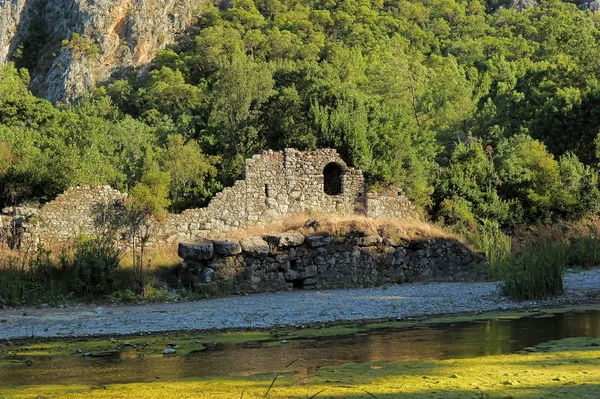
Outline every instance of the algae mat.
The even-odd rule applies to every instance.
[[[600,338],[575,338],[549,342],[516,354],[452,360],[429,361],[352,363],[322,368],[311,373],[295,372],[279,374],[277,378],[273,375],[258,375],[246,377],[192,379],[174,382],[157,382],[93,386],[38,386],[23,388],[6,389],[0,396],[4,399],[40,398],[260,398],[267,396],[271,398],[448,398],[600,398]]]

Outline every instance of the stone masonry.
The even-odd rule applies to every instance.
[[[186,210],[180,214],[168,214],[164,220],[155,222],[155,240],[165,242],[193,241],[201,238],[222,237],[229,231],[254,226],[261,227],[284,219],[293,214],[312,212],[344,215],[359,214],[375,218],[419,218],[413,206],[400,189],[392,187],[380,192],[367,192],[362,172],[347,166],[334,149],[324,149],[308,152],[301,152],[291,148],[280,152],[267,151],[246,160],[243,178],[216,195],[205,208]],[[79,233],[94,234],[99,215],[99,209],[115,205],[124,200],[126,195],[107,186],[99,187],[82,186],[73,188],[46,204],[25,225],[24,238],[32,243],[59,241],[65,241],[75,238]]]
[[[185,288],[208,293],[250,293],[299,289],[317,289],[353,287],[417,281],[459,281],[485,277],[486,259],[482,254],[473,253],[467,246],[458,241],[449,239],[405,240],[395,242],[379,236],[332,236],[318,235],[305,237],[296,231],[261,237],[247,237],[240,242],[233,240],[205,240],[192,244],[179,244],[179,255],[184,259],[178,272],[181,283]]]

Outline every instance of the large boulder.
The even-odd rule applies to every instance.
[[[212,241],[207,240],[202,242],[193,244],[180,243],[178,249],[178,254],[182,259],[186,260],[197,261],[209,259],[213,258],[214,254],[214,249]]]
[[[278,234],[271,235],[267,235],[263,237],[268,244],[276,248],[280,248],[282,249],[300,246],[304,243],[305,237],[301,234],[297,232],[287,232]]]
[[[244,252],[254,257],[261,258],[266,258],[269,253],[269,245],[261,237],[255,236],[248,236],[241,240],[241,246]]]
[[[243,251],[239,241],[231,239],[220,239],[218,240],[213,240],[214,253],[224,256],[231,256],[239,254]]]

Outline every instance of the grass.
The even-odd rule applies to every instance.
[[[521,256],[504,264],[501,273],[505,278],[501,289],[504,294],[516,300],[524,300],[539,299],[551,296],[561,295],[564,291],[563,284],[563,274],[568,262],[568,248],[564,243],[554,241],[548,238],[537,241]]]
[[[297,398],[317,397],[322,398],[396,398],[403,399],[448,398],[499,398],[528,399],[544,397],[563,399],[597,397],[600,387],[600,338],[582,338],[549,342],[518,354],[435,361],[381,362],[353,363],[321,368],[313,372],[293,371],[243,377],[198,378],[172,382],[162,381],[143,383],[115,384],[99,387],[83,385],[63,386],[52,385],[8,388],[2,391],[2,399],[21,399],[41,397],[64,398],[174,398],[237,398],[241,395],[245,398]],[[302,369],[302,359],[294,365],[294,369]]]
[[[378,234],[384,237],[392,238],[399,233],[405,239],[417,240],[432,239],[460,239],[457,235],[446,231],[434,224],[414,219],[399,220],[386,218],[375,219],[357,215],[347,216],[331,214],[310,213],[292,215],[281,221],[262,227],[252,227],[240,230],[231,231],[227,236],[236,239],[241,239],[247,236],[260,236],[288,231],[296,231],[305,235],[326,234],[337,236],[345,235],[353,231],[360,231],[369,234]],[[304,224],[310,219],[318,220],[317,227],[308,227]]]
[[[511,251],[512,245],[511,238],[504,234],[498,223],[488,220],[483,220],[481,225],[478,226],[474,233],[470,235],[471,240],[476,248],[485,254],[490,265],[490,269],[489,273],[492,278],[497,278],[503,264],[509,260],[511,256]]]

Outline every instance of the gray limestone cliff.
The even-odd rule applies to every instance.
[[[177,37],[195,22],[198,15],[210,0],[6,0],[0,0],[0,66],[12,60],[29,68],[31,75],[31,89],[35,94],[53,101],[71,101],[87,93],[96,83],[107,80],[115,73],[131,67],[142,67],[150,62],[157,52],[175,41]]]

